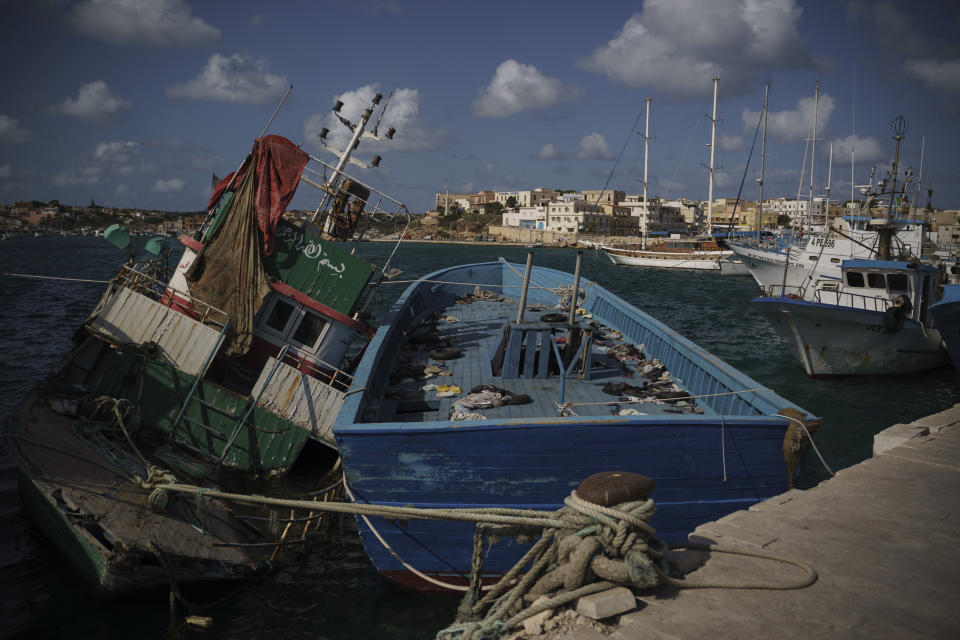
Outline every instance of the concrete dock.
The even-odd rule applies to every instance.
[[[674,589],[665,587],[638,598],[638,609],[606,621],[603,629],[574,625],[538,636],[561,640],[591,640],[607,637],[622,639],[861,638],[960,638],[960,404],[907,425],[895,425],[875,436],[873,457],[808,490],[795,490],[697,528],[690,540],[779,554],[811,565],[820,576],[813,586],[796,590]],[[710,553],[702,566],[687,575],[686,580],[768,581],[787,582],[804,574],[797,568],[764,560]]]

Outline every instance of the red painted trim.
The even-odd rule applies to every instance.
[[[186,235],[180,235],[178,239],[185,246],[199,253],[203,249],[204,245],[200,242]]]
[[[368,326],[311,298],[305,294],[284,283],[270,282],[270,286],[279,293],[295,300],[299,303],[316,311],[328,317],[337,322],[347,325],[359,332],[363,332],[372,337],[375,332]]]
[[[193,304],[190,300],[179,295],[171,289],[167,288],[164,293],[161,299],[161,304],[190,317],[195,320],[199,320],[199,316],[196,311]]]

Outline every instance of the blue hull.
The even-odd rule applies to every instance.
[[[941,337],[946,347],[948,354],[956,369],[960,371],[960,285],[945,285],[942,300],[932,305],[929,310],[934,320],[935,326],[939,329]]]
[[[667,542],[682,542],[694,527],[788,490],[789,478],[781,447],[789,421],[774,414],[781,409],[796,407],[598,285],[580,281],[587,294],[581,305],[599,323],[622,332],[626,342],[645,345],[645,352],[660,359],[689,395],[706,396],[696,401],[703,413],[658,411],[654,405],[635,405],[649,415],[610,415],[616,401],[599,393],[600,381],[546,378],[518,379],[490,377],[484,356],[470,362],[471,351],[451,366],[478,371],[477,378],[499,386],[513,385],[534,397],[533,404],[488,415],[486,420],[450,421],[442,410],[437,416],[384,415],[389,404],[385,397],[390,371],[400,353],[404,330],[414,328],[432,312],[447,309],[455,297],[473,290],[473,283],[503,287],[504,295],[513,296],[522,269],[495,263],[460,267],[425,276],[434,283],[416,283],[400,298],[373,340],[355,376],[356,393],[348,397],[334,428],[349,489],[357,502],[430,508],[510,507],[554,510],[585,477],[601,471],[630,471],[654,478],[657,509],[652,524]],[[381,573],[408,587],[429,591],[444,591],[439,584],[464,585],[470,572],[474,526],[469,523],[415,520],[405,522],[358,518],[361,535],[370,558]],[[557,297],[548,291],[572,282],[571,275],[547,269],[535,269],[528,303],[556,304]],[[506,571],[528,547],[504,539],[485,556],[484,577],[491,580]],[[534,396],[538,391],[555,399],[565,382],[569,400],[592,392],[597,407],[583,401],[577,416],[557,417],[556,405]],[[496,334],[506,322],[499,313],[485,323]],[[470,334],[461,344],[483,343],[476,331]],[[470,286],[441,284],[437,282],[470,282]]]

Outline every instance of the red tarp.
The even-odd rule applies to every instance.
[[[273,253],[273,233],[279,220],[296,191],[302,172],[309,158],[308,154],[282,136],[270,135],[256,140],[251,156],[255,165],[255,186],[254,200],[258,226],[264,236],[264,251],[267,256]],[[216,187],[207,208],[209,210],[228,188],[234,191],[251,164],[249,156],[240,168],[236,181],[231,184],[234,177],[233,173],[225,177]]]

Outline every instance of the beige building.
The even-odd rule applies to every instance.
[[[581,193],[583,200],[589,205],[614,205],[622,203],[626,198],[625,191],[617,190],[583,190]]]
[[[470,209],[471,198],[476,194],[456,193],[445,192],[436,194],[435,205],[435,210],[442,210],[446,212],[451,209],[453,205],[458,205],[465,210]]]

